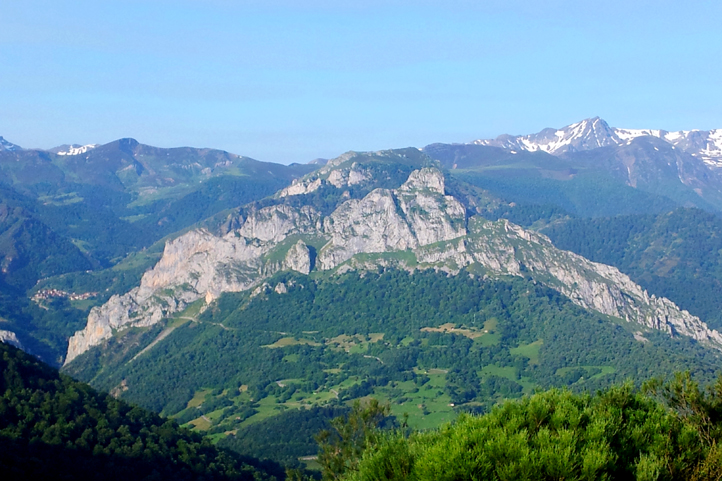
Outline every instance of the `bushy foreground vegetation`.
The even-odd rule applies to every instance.
[[[709,392],[701,390],[687,373],[667,383],[656,380],[646,383],[643,391],[637,391],[628,383],[589,395],[554,389],[502,404],[483,416],[463,415],[454,423],[433,431],[409,433],[403,429],[384,431],[372,429],[374,422],[384,410],[373,402],[363,409],[357,405],[346,421],[335,421],[335,443],[323,443],[331,434],[323,436],[319,461],[324,465],[324,479],[365,480],[627,480],[720,480],[722,472],[722,376]]]
[[[326,480],[559,480],[720,480],[722,476],[722,377],[708,390],[700,389],[689,373],[675,375],[674,381],[651,380],[638,389],[628,382],[592,394],[553,389],[499,404],[483,415],[461,414],[456,421],[434,430],[412,431],[404,418],[390,419],[390,406],[374,400],[356,401],[347,414],[332,420],[318,436],[318,464]],[[0,464],[5,479],[273,479],[268,471],[283,479],[284,473],[276,467],[214,448],[208,439],[178,427],[176,423],[103,394],[60,374],[15,348],[0,344]],[[279,438],[277,444],[266,446],[268,454],[294,439]],[[290,470],[286,479],[304,479],[304,472]],[[245,452],[241,437],[228,446]],[[327,420],[330,413],[313,410]],[[245,429],[244,436],[253,436],[252,430]]]
[[[110,395],[98,393],[88,386],[63,375],[13,347],[0,343],[0,463],[3,479],[96,479],[111,480],[160,479],[190,480],[232,479],[237,480],[271,479],[269,475],[245,463],[233,453],[217,449],[207,439],[180,427],[173,421],[115,399]]]

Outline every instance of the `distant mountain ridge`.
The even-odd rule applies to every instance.
[[[48,362],[56,364],[63,355],[55,349],[67,330],[75,331],[70,313],[79,313],[67,297],[49,298],[40,303],[32,299],[39,282],[49,277],[96,272],[103,268],[108,278],[122,278],[128,273],[111,270],[128,255],[150,248],[160,239],[224,210],[269,196],[317,167],[313,165],[286,165],[264,162],[219,150],[185,147],[165,149],[142,144],[133,139],[121,139],[102,145],[62,145],[49,150],[25,149],[0,138],[0,324],[0,330],[12,333],[28,349]],[[103,291],[94,287],[89,292]]]
[[[722,166],[722,129],[715,129],[707,131],[691,130],[671,132],[657,129],[626,129],[610,127],[607,122],[597,116],[571,124],[560,129],[548,128],[534,134],[514,136],[505,134],[493,139],[481,139],[471,142],[471,144],[498,147],[509,150],[540,151],[554,155],[595,149],[602,147],[622,145],[640,137],[656,137],[690,154],[703,160],[706,164],[717,168]]]
[[[7,151],[14,151],[21,150],[23,149],[19,146],[14,144],[6,140],[1,136],[0,137],[0,152]]]
[[[538,133],[521,136],[503,135],[491,140],[479,140],[465,144],[430,144],[422,150],[454,174],[504,199],[507,203],[556,204],[572,214],[590,217],[665,212],[677,207],[696,207],[711,212],[722,212],[722,130],[668,132],[660,130],[634,130],[613,128],[596,116],[559,129],[545,129]],[[614,200],[628,197],[626,203]]]

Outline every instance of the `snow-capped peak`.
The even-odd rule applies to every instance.
[[[663,130],[647,129],[628,129],[612,128],[598,116],[557,129],[547,128],[536,134],[520,136],[501,135],[495,139],[472,141],[473,144],[499,147],[509,150],[542,151],[554,155],[628,143],[637,138],[649,136],[658,138],[702,160],[708,165],[722,168],[722,129],[706,131],[695,130],[671,132]]]
[[[622,129],[614,129],[618,136],[622,139],[628,141],[638,137],[649,136],[659,138],[676,147],[702,159],[706,164],[716,167],[722,167],[722,129],[714,129],[709,131],[691,130],[675,131],[671,132],[662,130]]]
[[[561,129],[547,128],[536,134],[515,137],[504,135],[492,140],[477,140],[472,143],[479,145],[486,145],[512,149],[519,149],[529,151],[541,151],[556,155],[569,151],[588,150],[609,145],[617,145],[622,141],[602,118],[594,117],[567,126]]]
[[[20,146],[13,144],[6,140],[1,136],[0,137],[0,151],[16,151],[23,150]]]
[[[87,152],[97,147],[98,144],[88,144],[86,145],[73,145],[69,146],[67,150],[59,151],[55,153],[62,156],[69,156],[82,154]]]

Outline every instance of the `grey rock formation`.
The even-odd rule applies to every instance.
[[[21,343],[14,332],[6,330],[0,330],[0,342],[12,345],[20,349],[24,350],[24,349]]]
[[[66,363],[111,336],[115,331],[133,326],[150,326],[204,296],[208,303],[224,292],[236,292],[262,286],[265,279],[282,270],[293,270],[307,274],[313,269],[339,272],[389,265],[407,269],[434,269],[456,274],[465,266],[477,264],[490,275],[530,276],[535,280],[562,293],[582,307],[675,335],[684,335],[722,349],[722,335],[708,328],[701,320],[678,308],[669,300],[651,296],[615,268],[595,263],[575,254],[555,248],[548,238],[505,221],[492,222],[476,217],[467,220],[466,211],[458,200],[446,194],[444,175],[434,167],[413,171],[407,181],[397,189],[375,189],[361,199],[350,199],[342,203],[326,218],[310,207],[271,206],[250,213],[239,227],[218,237],[205,230],[194,230],[166,244],[163,256],[156,266],[144,275],[139,286],[123,296],[113,296],[106,304],[91,311],[87,326],[71,338]],[[323,243],[314,262],[309,243],[310,239]]]
[[[308,275],[313,267],[310,249],[308,247],[302,240],[300,240],[290,248],[284,260],[283,266],[284,270],[293,270]]]
[[[372,176],[363,165],[356,162],[351,162],[356,153],[350,152],[330,161],[317,171],[303,178],[295,180],[291,185],[281,190],[276,196],[280,198],[296,195],[308,194],[316,191],[324,185],[331,185],[338,188],[362,184],[372,180]],[[347,166],[340,166],[345,163],[351,164]]]

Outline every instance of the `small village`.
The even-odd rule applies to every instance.
[[[42,289],[35,294],[32,298],[33,301],[38,302],[42,300],[48,300],[52,298],[66,298],[77,301],[84,300],[95,297],[98,292],[76,293],[68,292],[57,289]]]

